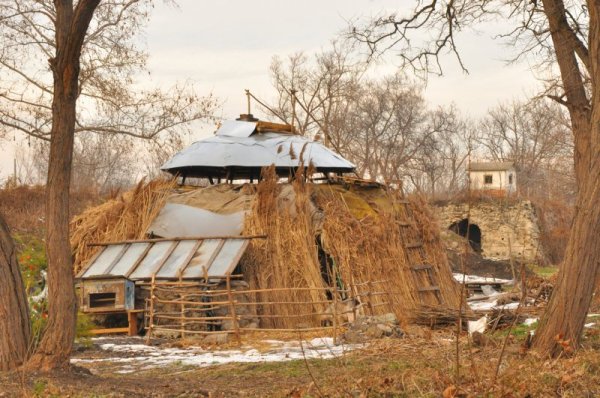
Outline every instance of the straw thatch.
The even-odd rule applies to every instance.
[[[353,285],[359,285],[371,281],[384,281],[384,291],[390,294],[375,297],[373,304],[386,300],[392,304],[388,307],[382,306],[379,311],[392,310],[399,319],[410,317],[415,309],[423,305],[458,308],[460,304],[459,292],[452,276],[443,245],[437,231],[433,229],[435,222],[421,198],[415,198],[407,204],[401,202],[406,201],[399,192],[389,192],[381,188],[354,187],[341,193],[339,187],[320,186],[316,196],[318,205],[324,210],[323,239],[325,248],[333,257],[344,281]],[[414,272],[411,267],[426,264],[432,266],[433,284],[440,287],[441,301],[437,298],[435,292],[419,292],[418,288],[431,286],[432,282],[424,271]],[[370,212],[363,217],[358,216],[365,211],[356,212],[356,203],[360,203],[359,209],[370,208]],[[408,244],[423,243],[421,248],[407,249]],[[346,199],[350,196],[354,198],[354,204]]]
[[[73,219],[71,223],[72,234],[71,239],[72,251],[74,255],[74,272],[77,273],[82,267],[97,251],[97,247],[88,247],[89,243],[116,241],[145,238],[146,230],[164,205],[167,197],[177,182],[173,179],[158,179],[146,183],[143,179],[134,189],[123,194],[98,206],[89,209]]]
[[[247,234],[268,234],[268,240],[253,242],[243,263],[243,272],[254,288],[267,289],[278,287],[325,287],[324,271],[317,255],[317,238],[321,241],[324,249],[332,262],[330,283],[343,291],[339,298],[359,297],[375,315],[392,311],[401,319],[412,318],[414,311],[424,305],[455,308],[460,306],[459,291],[452,277],[445,250],[425,202],[417,197],[406,206],[400,193],[387,191],[381,188],[319,184],[305,184],[300,176],[290,185],[276,184],[274,173],[268,172],[258,186],[257,198],[245,225]],[[328,297],[321,291],[310,291],[283,299],[280,292],[267,292],[262,294],[259,301],[311,301],[320,303]],[[410,267],[425,263],[431,265],[435,284],[440,288],[441,301],[434,292],[418,292],[418,288],[433,285],[426,273],[412,271]],[[282,304],[263,308],[265,314],[293,314],[298,312],[298,304]],[[294,327],[300,322],[296,319],[277,319],[272,326],[281,327]],[[424,243],[420,249],[405,249],[406,245],[418,241]],[[320,317],[302,318],[302,322],[315,323]],[[310,310],[316,314],[323,311],[322,306],[316,305]],[[285,194],[293,188],[293,195]],[[375,286],[369,282],[381,282]],[[410,223],[408,227],[400,225]]]
[[[278,184],[274,168],[267,168],[263,173],[263,179],[258,185],[253,208],[246,221],[245,230],[247,234],[266,234],[269,239],[253,241],[243,260],[242,270],[251,287],[261,289],[284,288],[304,288],[321,289],[325,288],[320,268],[315,238],[315,224],[313,217],[316,210],[310,201],[308,187],[298,178],[290,185]],[[287,304],[267,305],[262,310],[262,315],[297,315],[299,311],[309,314],[318,314],[323,312],[327,298],[324,290],[306,290],[289,292],[276,291],[260,293],[257,298],[260,302],[297,302],[315,303],[306,305]],[[294,327],[304,324],[308,326],[319,322],[319,315],[307,315],[306,317],[286,318],[272,318],[263,323],[262,327]]]
[[[166,201],[188,204],[223,213],[242,210],[248,211],[243,234],[252,235],[266,234],[269,238],[253,240],[240,264],[241,270],[252,289],[266,289],[254,298],[258,303],[276,302],[276,305],[259,305],[258,312],[263,316],[261,326],[269,328],[288,328],[319,325],[330,307],[328,300],[359,297],[365,305],[365,312],[376,314],[394,312],[399,319],[412,320],[421,306],[456,309],[460,306],[459,289],[453,279],[435,221],[424,200],[415,196],[408,204],[402,193],[384,188],[352,185],[306,183],[301,169],[292,184],[280,184],[273,168],[266,168],[260,184],[239,186],[223,184],[178,194],[173,193],[173,181],[141,183],[133,191],[84,213],[74,221],[73,245],[77,268],[94,254],[85,243],[143,238],[148,227]],[[434,280],[430,282],[426,272],[413,272],[410,267],[425,263],[431,265]],[[419,287],[440,286],[439,300],[434,292],[418,292]],[[287,292],[267,290],[274,288],[303,288]],[[423,242],[418,249],[406,249],[407,244]]]

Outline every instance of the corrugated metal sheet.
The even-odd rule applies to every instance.
[[[209,239],[186,239],[149,241],[109,244],[101,247],[100,251],[80,273],[77,277],[83,279],[102,276],[110,277],[121,276],[134,280],[144,280],[151,279],[154,274],[157,279],[179,279],[181,274],[182,279],[195,279],[204,278],[205,272],[209,276],[224,276],[230,274],[236,266],[247,247],[249,242],[247,238],[211,238]]]
[[[343,171],[352,172],[356,166],[340,155],[330,150],[318,142],[310,141],[303,137],[297,135],[273,133],[269,132],[247,136],[217,135],[194,143],[187,148],[181,151],[163,165],[161,169],[165,171],[175,172],[187,169],[240,167],[245,168],[256,168],[267,167],[274,164],[278,168],[297,168],[300,164],[300,154],[303,153],[303,161],[306,166],[310,163],[319,170]]]

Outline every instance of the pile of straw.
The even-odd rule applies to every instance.
[[[305,184],[299,175],[291,185],[294,196],[286,198],[288,203],[282,203],[289,185],[277,184],[273,171],[269,171],[258,187],[257,197],[246,223],[246,234],[267,234],[268,240],[253,241],[242,263],[242,270],[254,289],[268,289],[285,287],[304,288],[326,288],[317,252],[316,239],[321,239],[324,249],[333,261],[334,277],[329,279],[342,284],[340,298],[356,297],[369,306],[367,313],[380,314],[393,311],[399,319],[412,320],[417,309],[423,306],[435,306],[456,309],[460,306],[459,288],[452,278],[451,270],[432,215],[421,198],[414,198],[407,206],[400,192],[389,192],[382,188],[317,184]],[[309,291],[284,297],[276,292],[266,292],[258,301],[314,302],[313,313],[323,312],[323,301],[328,300],[325,291]],[[434,292],[421,293],[416,289],[433,285],[425,272],[414,273],[409,267],[425,263],[432,265],[435,285],[440,286],[441,306]],[[296,304],[281,303],[264,307],[262,313],[277,316],[297,313],[300,307]],[[299,323],[293,320],[276,318],[272,322],[272,327],[296,327]],[[302,318],[302,322],[317,327],[318,317]],[[423,242],[421,249],[405,249],[406,243]],[[400,226],[407,222],[412,225]]]
[[[368,299],[378,308],[373,312],[393,311],[399,319],[409,319],[417,308],[424,306],[440,306],[440,303],[434,292],[419,292],[418,288],[433,285],[425,271],[411,271],[411,266],[430,264],[433,268],[434,284],[440,288],[441,306],[456,309],[460,306],[460,293],[457,285],[453,279],[444,248],[435,225],[433,215],[429,212],[427,204],[420,198],[415,198],[405,205],[406,200],[400,192],[368,187],[351,187],[351,192],[373,208],[373,213],[361,218],[357,217],[355,212],[345,198],[348,194],[343,194],[324,185],[316,196],[317,204],[323,209],[325,214],[322,234],[325,248],[333,257],[344,282],[350,285],[363,285],[369,281],[383,281],[383,289],[387,294]],[[406,245],[422,242],[422,247],[414,249],[407,249]],[[376,306],[386,300],[390,305]]]
[[[72,220],[71,225],[72,232],[71,245],[74,256],[74,272],[77,273],[88,260],[94,255],[98,248],[88,246],[89,243],[118,241],[145,238],[146,230],[160,211],[176,183],[174,179],[158,179],[146,183],[143,179],[133,190],[125,193],[114,199],[87,210]]]
[[[278,184],[274,168],[267,168],[263,173],[263,180],[258,184],[256,196],[252,210],[246,220],[245,233],[249,235],[258,234],[266,234],[269,238],[253,241],[242,261],[242,270],[252,289],[298,288],[308,288],[300,291],[267,291],[258,295],[257,302],[276,302],[281,304],[263,306],[261,315],[266,315],[261,326],[269,328],[290,328],[302,326],[319,326],[319,316],[325,309],[325,284],[321,274],[315,238],[314,207],[310,201],[309,189],[300,176],[290,185]],[[311,314],[304,317],[298,314]],[[290,302],[299,304],[284,304]]]

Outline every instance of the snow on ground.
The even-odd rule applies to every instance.
[[[465,274],[459,273],[453,273],[453,276],[456,281],[463,284],[463,279],[466,284],[512,284],[513,282],[512,280],[490,277],[485,277],[474,275]]]
[[[260,350],[250,346],[243,346],[239,349],[229,350],[206,350],[199,347],[179,348],[169,348],[145,345],[141,338],[128,339],[132,343],[110,342],[112,338],[98,338],[93,341],[100,349],[110,355],[98,358],[72,358],[71,363],[81,365],[102,362],[106,363],[119,364],[116,373],[130,373],[140,370],[147,370],[172,364],[188,365],[202,367],[227,363],[274,362],[301,359],[323,358],[323,359],[339,357],[346,352],[362,346],[363,345],[334,345],[332,338],[324,337],[301,342],[293,341],[265,340],[261,342],[268,347]]]
[[[471,309],[475,311],[488,311],[496,309],[514,310],[518,308],[520,302],[515,302],[509,303],[502,305],[498,305],[497,300],[492,298],[485,301],[469,301],[468,303]]]

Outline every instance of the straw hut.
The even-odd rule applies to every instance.
[[[422,198],[406,198],[400,189],[349,177],[354,169],[352,163],[320,144],[296,134],[290,126],[250,120],[238,120],[224,124],[213,137],[197,142],[175,156],[162,168],[178,177],[174,180],[142,182],[132,191],[119,198],[87,211],[73,221],[73,244],[76,271],[81,287],[82,307],[85,311],[99,313],[111,312],[145,313],[157,311],[151,299],[158,294],[148,292],[148,286],[171,286],[163,302],[172,304],[168,311],[181,325],[181,334],[199,330],[198,324],[186,328],[182,319],[193,319],[216,330],[220,328],[306,329],[322,327],[325,318],[333,316],[335,327],[349,320],[344,312],[378,314],[393,312],[399,319],[410,321],[422,306],[456,310],[460,304],[459,290],[454,280],[432,215]],[[225,308],[212,311],[210,321],[203,322],[205,313],[198,307],[184,309],[184,304],[193,306],[193,297],[205,302],[222,303]],[[191,178],[205,178],[206,185],[191,187],[183,184]],[[150,313],[150,325],[159,325]]]

